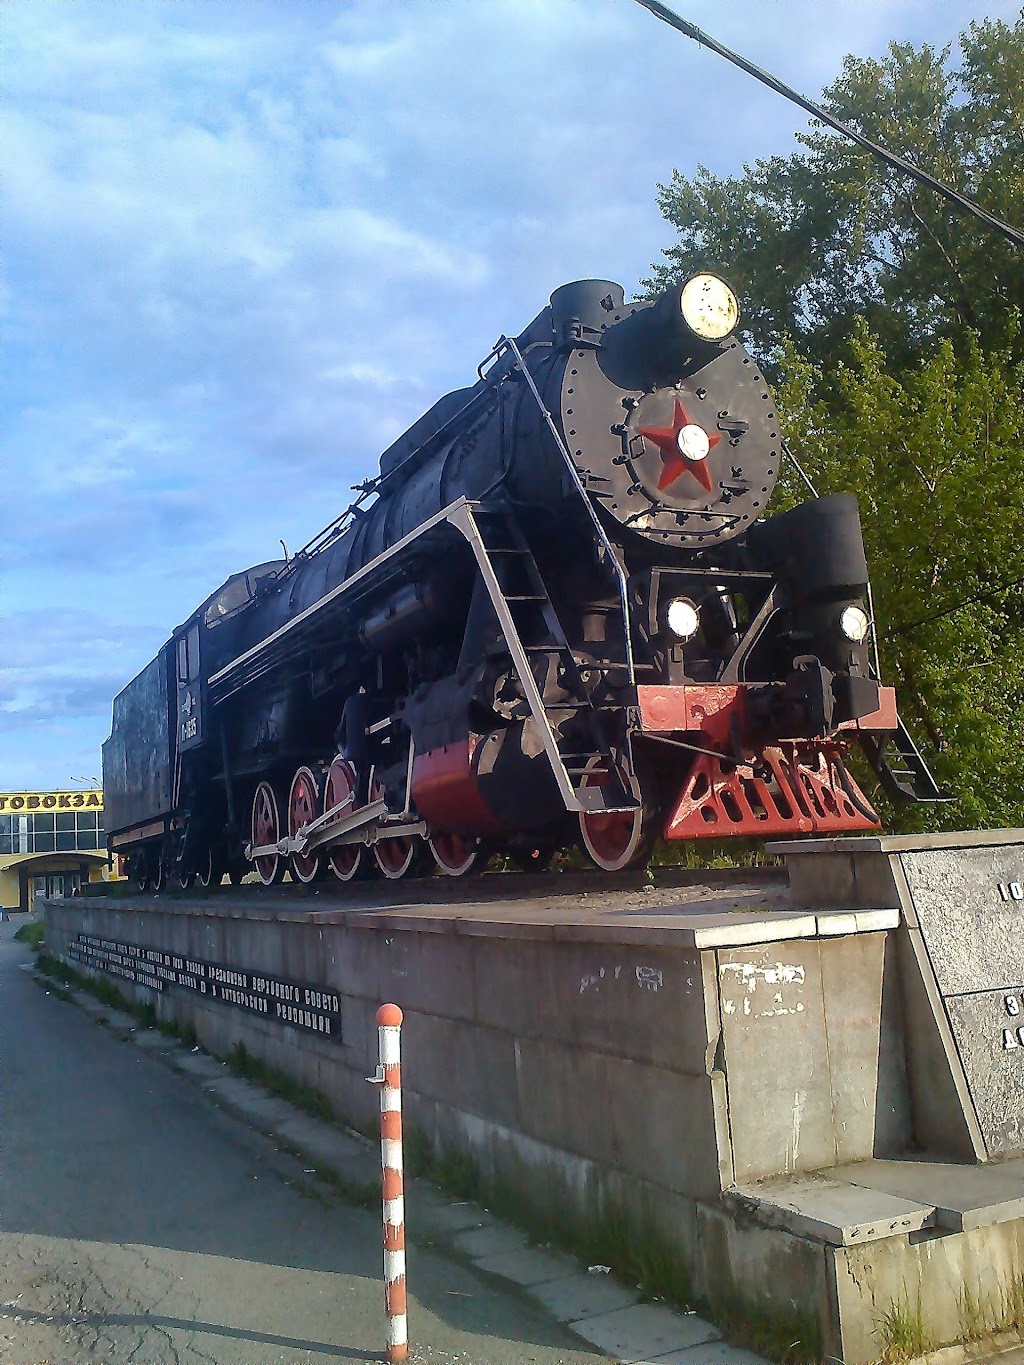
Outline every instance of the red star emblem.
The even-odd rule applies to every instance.
[[[712,491],[712,479],[705,455],[698,454],[684,455],[680,442],[680,434],[690,427],[706,436],[708,452],[722,440],[719,432],[708,433],[690,418],[681,400],[676,398],[672,427],[663,428],[639,427],[639,434],[659,447],[662,456],[663,468],[658,481],[658,491],[664,490],[688,470],[707,491]]]

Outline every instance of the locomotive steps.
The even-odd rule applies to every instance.
[[[721,1319],[742,1308],[793,1330],[811,1354],[858,1363],[1021,1325],[1024,1285],[1024,1042],[1024,831],[902,840],[870,837],[787,844],[788,884],[758,874],[741,883],[562,892],[526,887],[456,903],[448,885],[430,886],[431,901],[397,904],[397,887],[356,888],[343,900],[250,897],[89,899],[46,906],[48,947],[79,970],[113,973],[123,991],[194,1028],[210,1049],[225,1056],[236,1045],[327,1095],[335,1112],[363,1125],[373,1122],[375,1098],[365,1084],[379,1002],[395,999],[405,1010],[406,1113],[432,1149],[472,1164],[484,1190],[516,1203],[526,1217],[572,1230],[627,1226],[673,1255],[688,1300]]]

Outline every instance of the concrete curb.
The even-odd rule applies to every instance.
[[[527,1236],[472,1202],[452,1199],[423,1178],[408,1182],[408,1222],[412,1240],[430,1244],[531,1299],[540,1310],[621,1365],[768,1365],[760,1356],[722,1341],[717,1329],[693,1313],[681,1314],[656,1303],[639,1303],[639,1293],[617,1282],[599,1266],[589,1268],[553,1249],[527,1246]],[[141,1023],[131,1015],[106,1006],[86,992],[33,971],[35,981],[51,992],[59,992],[95,1022],[190,1080],[228,1113],[296,1153],[350,1196],[379,1195],[381,1167],[375,1143],[310,1116],[251,1081],[233,1075],[224,1062]],[[935,1365],[959,1365],[943,1360]]]

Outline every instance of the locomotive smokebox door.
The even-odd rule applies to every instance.
[[[193,622],[177,639],[176,650],[177,706],[177,744],[179,752],[185,752],[199,746],[203,741],[202,705],[200,669],[200,634],[198,622]]]

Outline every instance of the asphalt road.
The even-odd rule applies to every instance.
[[[12,938],[19,921],[0,924],[0,1365],[331,1365],[382,1360],[383,1327],[379,1214],[348,1205],[304,1171],[302,1164],[215,1107],[192,1083],[99,1026],[57,995],[45,992],[26,971],[32,955]],[[421,1365],[593,1365],[604,1360],[518,1297],[431,1249],[409,1248],[411,1359]]]

